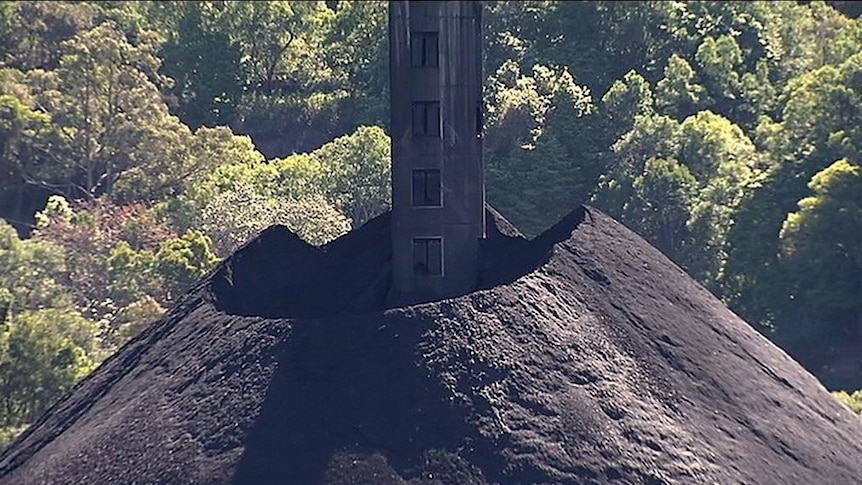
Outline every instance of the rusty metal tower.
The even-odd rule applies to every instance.
[[[482,159],[482,3],[470,1],[392,1],[389,5],[391,108],[393,289],[400,301],[425,301],[475,290],[478,281],[480,240],[485,237],[484,182]]]

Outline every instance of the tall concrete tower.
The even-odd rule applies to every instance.
[[[397,300],[409,302],[430,300],[471,291],[478,284],[480,239],[485,238],[484,182],[482,160],[482,55],[481,1],[391,1],[389,13],[391,103],[393,288]]]

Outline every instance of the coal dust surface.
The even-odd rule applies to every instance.
[[[480,289],[468,294],[410,306],[389,305],[389,219],[386,214],[322,248],[311,247],[283,227],[271,227],[226,260],[163,318],[119,351],[54,406],[0,455],[0,485],[65,484],[508,484],[862,484],[862,421],[835,400],[813,376],[733,313],[644,240],[594,208],[580,208],[538,238],[526,241],[496,213],[490,212]]]

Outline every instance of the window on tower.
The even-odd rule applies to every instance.
[[[482,102],[480,101],[476,103],[476,136],[481,138],[482,134],[483,124],[484,124],[482,108]]]
[[[422,207],[442,207],[441,179],[441,173],[439,169],[418,169],[412,171],[412,202],[413,206]]]
[[[439,101],[417,101],[413,103],[412,114],[412,130],[414,136],[431,137],[440,137],[440,105]]]
[[[413,264],[414,272],[420,275],[433,276],[443,276],[443,270],[442,238],[413,238]]]
[[[411,32],[411,67],[438,67],[438,32]]]

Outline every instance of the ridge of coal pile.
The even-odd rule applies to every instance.
[[[580,208],[535,240],[523,240],[497,213],[490,213],[481,290],[439,301],[385,309],[389,277],[389,219],[386,214],[321,249],[309,246],[282,227],[271,227],[227,259],[162,319],[124,347],[62,399],[0,455],[0,484],[541,484],[862,484],[862,421],[829,395],[818,381],[638,236],[594,208]]]

